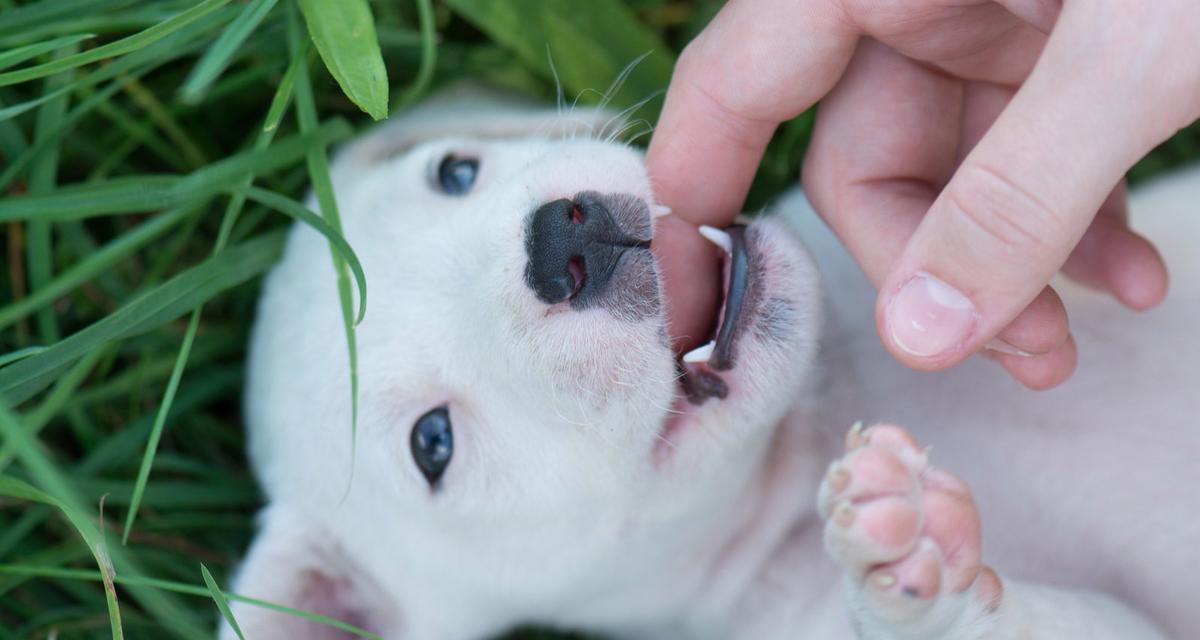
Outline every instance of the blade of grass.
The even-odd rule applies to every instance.
[[[96,84],[111,79],[143,65],[158,67],[184,56],[189,55],[207,43],[197,38],[218,23],[224,18],[224,11],[218,11],[204,16],[156,42],[93,70],[74,82],[70,87],[58,90],[62,92]],[[13,104],[0,110],[0,122],[4,122],[53,98],[58,92],[54,94],[44,95],[28,101]]]
[[[240,640],[245,640],[243,633],[232,612],[224,595],[216,583],[208,569],[202,562],[201,564],[201,571],[203,579],[218,609],[225,620],[233,630]]]
[[[12,404],[21,402],[40,389],[63,367],[87,351],[107,341],[140,334],[174,319],[220,292],[265,271],[278,256],[282,241],[280,231],[257,238],[219,254],[145,293],[98,322],[37,354],[0,370],[0,393]],[[269,191],[252,187],[245,190],[238,188],[231,191],[245,193],[248,199],[264,204],[309,226],[326,237],[336,258],[355,277],[360,297],[360,314],[365,313],[366,289],[365,273],[351,247],[332,225],[295,201]],[[349,306],[351,290],[347,276],[343,298],[344,323],[352,332],[355,320]]]
[[[330,245],[342,313],[344,333],[347,343],[352,414],[351,427],[351,442],[352,460],[357,440],[357,408],[358,386],[356,332],[351,291],[348,279],[346,262]],[[342,228],[332,185],[326,153],[324,147],[313,147],[307,155],[307,166],[321,214],[337,232],[337,236],[341,237]],[[295,85],[297,120],[302,134],[314,130],[318,123],[311,83],[307,67],[301,66],[297,73]],[[295,12],[291,11],[289,15],[289,40],[295,56],[299,53],[300,47],[299,27]],[[366,311],[360,300],[359,321]]]
[[[78,92],[85,92],[93,85],[113,77],[119,78],[84,99],[64,118],[59,127],[29,149],[10,156],[13,160],[0,175],[0,189],[6,188],[29,161],[50,144],[56,144],[76,127],[80,121],[94,109],[106,104],[115,109],[108,101],[127,82],[139,78],[155,69],[189,53],[193,47],[174,46],[179,38],[189,37],[188,28],[154,45],[106,66],[101,70],[73,83],[71,88]],[[9,120],[0,119],[0,131],[7,127],[16,126]],[[162,55],[154,59],[145,60],[160,51]]]
[[[265,149],[251,150],[230,156],[185,176],[157,175],[126,176],[95,184],[64,186],[49,194],[0,200],[0,221],[36,219],[52,221],[81,219],[101,215],[138,212],[175,207],[220,193],[248,173],[258,176],[287,166],[306,156],[310,147],[322,147],[329,142],[346,138],[352,131],[344,121],[334,120],[309,133],[288,137]]]
[[[4,329],[29,313],[50,304],[76,287],[94,278],[101,272],[155,239],[187,217],[197,212],[196,207],[183,207],[170,210],[150,218],[89,255],[31,293],[26,297],[0,308],[0,329]]]
[[[425,95],[432,81],[437,61],[437,37],[435,19],[431,0],[416,0],[420,31],[421,57],[416,77],[400,98],[397,108],[403,108],[412,104]]]
[[[166,389],[158,410],[147,442],[143,454],[134,486],[130,505],[127,511],[121,541],[122,545],[126,544],[137,515],[170,408],[172,402],[178,389],[199,324],[201,316],[201,306],[193,310]]]
[[[262,131],[269,132],[276,130],[288,107],[293,89],[296,75],[301,66],[306,64],[308,56],[308,46],[305,42],[293,57],[286,70],[264,120]]]
[[[49,491],[43,491],[10,476],[0,475],[0,495],[51,505],[61,511],[83,539],[99,568],[103,584],[113,640],[124,638],[121,626],[120,611],[112,581],[115,572],[106,551],[102,534],[83,513],[71,496],[69,486],[64,482],[51,462],[39,453],[31,440],[18,425],[13,415],[0,405],[0,432],[18,451],[27,470],[45,486],[49,487]]]
[[[271,232],[226,250],[219,257],[210,259],[183,272],[164,283],[142,294],[99,321],[49,347],[42,352],[0,369],[0,392],[10,405],[21,402],[44,386],[46,376],[52,376],[62,368],[88,351],[106,342],[140,334],[172,320],[219,293],[266,271],[279,256],[283,239],[283,232]]]
[[[380,636],[365,630],[326,616],[249,597],[230,592],[224,592],[228,599],[290,615],[321,624],[371,640],[382,640]],[[98,573],[87,570],[13,564],[0,564],[0,574],[16,576],[29,576],[90,581],[98,581],[102,578]],[[211,597],[210,591],[205,587],[173,581],[144,577],[128,577],[118,575],[115,579],[116,584],[124,585],[152,587],[166,591],[200,597]]]
[[[85,514],[74,488],[59,469],[38,447],[35,441],[27,435],[7,408],[0,403],[0,435],[13,444],[22,465],[41,489],[7,476],[0,475],[0,494],[51,504],[61,511],[83,539],[100,568],[99,578],[104,582],[107,605],[115,639],[121,638],[119,613],[113,581],[116,577],[115,566],[131,577],[139,577],[143,574],[120,549],[110,549],[104,540],[103,534]],[[156,590],[138,588],[130,590],[131,596],[176,633],[186,638],[201,640],[207,636],[179,604]]]
[[[367,0],[341,0],[335,3],[324,0],[298,0],[308,32],[328,70],[351,101],[378,122],[388,116],[388,79],[375,31],[374,20]]]
[[[0,53],[0,70],[4,69],[49,52],[95,37],[95,34],[76,34],[56,38],[46,41],[20,47]]]
[[[212,84],[226,68],[239,48],[274,6],[278,0],[253,0],[244,6],[238,17],[233,20],[195,65],[180,90],[180,98],[184,103],[195,104],[201,101]]]
[[[146,88],[138,80],[134,79],[124,85],[124,90],[145,113],[149,118],[178,148],[192,169],[204,166],[208,162],[198,145],[164,106],[154,93]]]
[[[36,438],[39,432],[62,407],[92,370],[98,360],[106,354],[106,349],[101,348],[88,352],[59,378],[41,405],[26,415],[22,421],[22,428],[28,433],[30,438]],[[15,445],[11,442],[5,441],[0,447],[0,473],[7,468],[15,456]]]
[[[338,262],[343,272],[349,270],[349,275],[344,277],[343,311],[344,319],[352,328],[364,319],[367,306],[367,290],[365,273],[357,256],[352,247],[332,222],[328,222],[298,202],[271,191],[255,187],[244,189],[236,189],[234,193],[244,193],[247,198],[271,208],[311,227],[326,237],[330,245],[331,253]],[[357,286],[358,300],[358,316],[354,315],[349,277],[353,277]]]
[[[184,370],[188,361],[195,335],[198,329],[203,307],[199,305],[192,313],[166,389],[157,411],[154,423],[143,455],[122,537],[122,545],[126,543],[136,517],[162,433]],[[307,52],[306,48],[296,55],[279,86],[268,110],[264,127],[257,134],[253,149],[262,150],[270,146],[275,134],[275,125],[285,110],[290,98],[296,69],[302,64]],[[247,193],[237,192],[231,198],[223,216],[217,239],[213,251],[214,256],[223,250],[245,202]],[[241,179],[243,189],[249,188],[253,182],[253,175],[248,175]],[[293,215],[306,216],[309,212],[299,212],[293,211]],[[291,209],[290,203],[284,202],[284,206]],[[365,279],[360,281],[365,285]]]
[[[34,292],[45,286],[53,278],[52,235],[51,225],[48,221],[30,220],[28,224],[27,243],[30,285]],[[53,191],[56,186],[60,151],[57,145],[48,145],[33,160],[30,167],[29,184],[30,193],[39,194]],[[34,144],[52,134],[64,119],[67,106],[67,95],[61,93],[38,108],[35,125]],[[60,335],[57,319],[52,308],[44,308],[37,313],[36,322],[41,341],[47,344],[56,342]],[[68,71],[50,77],[45,81],[44,90],[49,95],[70,84],[73,71]],[[60,58],[71,56],[77,47],[71,44]]]
[[[200,18],[220,8],[231,0],[204,0],[191,8],[172,17],[156,25],[132,35],[96,48],[64,58],[25,69],[0,73],[0,86],[6,86],[46,76],[101,60],[132,52],[147,46]]]
[[[488,0],[445,0],[451,9],[516,54],[528,68],[535,70],[545,79],[554,80],[546,62],[546,50],[550,49],[560,79],[565,88],[576,94],[605,87],[631,61],[641,55],[651,52],[631,74],[625,84],[612,99],[613,105],[623,109],[668,86],[674,58],[658,34],[639,22],[635,14],[618,0],[591,0],[584,2],[569,0],[507,0],[503,2]],[[661,100],[652,102],[657,107]]]
[[[30,356],[38,354],[47,348],[43,346],[31,346],[8,353],[0,357],[0,367],[2,367]]]
[[[0,34],[5,34],[30,31],[40,25],[55,19],[92,12],[100,5],[106,4],[108,0],[40,0],[42,1],[29,3],[5,12],[5,20],[0,23]]]

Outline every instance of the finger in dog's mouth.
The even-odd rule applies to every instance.
[[[722,299],[713,322],[713,329],[708,341],[681,356],[677,362],[683,394],[692,405],[699,405],[711,398],[724,399],[729,389],[721,374],[734,368],[736,354],[736,342],[748,312],[746,301],[751,279],[750,258],[747,250],[744,226],[736,225],[723,230],[710,227],[701,227],[700,232],[722,251],[723,259]]]

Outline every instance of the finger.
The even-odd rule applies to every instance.
[[[937,190],[952,173],[957,158],[956,148],[973,145],[1013,93],[1000,87],[963,97],[958,84],[913,63],[874,41],[863,41],[838,87],[823,101],[805,164],[805,190],[817,210],[841,239],[877,287],[934,200]],[[990,346],[1029,357],[1052,352],[1069,339],[1068,326],[1063,305],[1053,290],[1046,288]],[[1046,361],[1027,365],[1019,362],[1006,367],[1026,387],[1044,383]],[[1053,373],[1066,377],[1072,369],[1066,368]],[[891,107],[881,114],[877,107],[881,103]]]
[[[1106,28],[1067,6],[1037,68],[981,142],[970,153],[917,230],[896,267],[885,282],[877,306],[877,320],[886,345],[895,356],[914,368],[939,369],[956,363],[999,333],[1038,293],[1062,265],[1107,196],[1110,187],[1155,140],[1130,124],[1143,115],[1135,98],[1110,92],[1111,86],[1139,86],[1140,79],[1122,77],[1136,69],[1136,65],[1101,65],[1080,50],[1080,42],[1096,42],[1096,34],[1079,30]],[[1101,33],[1113,39],[1122,34]]]
[[[1141,311],[1160,303],[1166,292],[1167,276],[1165,265],[1153,245],[1129,229],[1126,192],[1123,183],[1111,192],[1064,266],[1063,271],[1068,277],[1087,286],[1110,294],[1127,306]],[[959,153],[962,158],[975,146],[1011,99],[1016,90],[1008,87],[986,83],[968,82],[965,87],[962,143]],[[1041,353],[1034,345],[1014,342],[1016,346],[1026,351]],[[1059,317],[1065,330],[1066,313]],[[1032,310],[1028,306],[1022,315],[1028,315]]]
[[[695,224],[728,225],[738,213],[765,148],[778,124],[803,112],[834,86],[852,52],[858,34],[843,18],[835,0],[742,0],[727,3],[703,32],[689,44],[677,62],[661,116],[645,157],[657,197],[678,215]]]
[[[1086,286],[1110,293],[1123,304],[1135,310],[1145,310],[1159,304],[1166,295],[1168,278],[1166,267],[1159,253],[1150,242],[1129,228],[1126,191],[1123,182],[1107,198],[1099,213],[1067,260],[1063,270],[1068,277]]]
[[[1044,390],[1052,388],[1067,380],[1076,368],[1078,355],[1076,345],[1073,338],[1068,336],[1067,340],[1049,353],[1032,356],[1013,355],[989,350],[985,353],[995,360],[1014,378],[1031,390]]]
[[[953,172],[962,102],[960,83],[911,61],[873,40],[862,40],[839,85],[822,101],[804,165],[803,180],[805,191],[817,211],[844,244],[873,285],[879,287],[935,197],[938,189]]]
[[[999,3],[974,0],[912,0],[884,3],[874,0],[846,0],[848,17],[866,34],[887,45],[906,57],[931,64],[957,78],[1012,84],[1022,82],[1033,67],[1046,40],[1045,33]]]
[[[1051,287],[1047,286],[993,340],[986,343],[988,349],[1026,358],[1048,354],[1063,345],[1069,337],[1068,317],[1061,299]],[[962,135],[958,153],[960,163],[980,141],[1015,94],[1015,88],[985,82],[967,82],[964,88]],[[1065,367],[1054,371],[1045,371],[1048,361],[1025,363],[1019,359],[1010,359],[1006,370],[1026,386],[1033,386],[1052,378],[1065,380],[1074,369]]]

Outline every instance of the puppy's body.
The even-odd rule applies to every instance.
[[[1200,433],[1188,423],[1200,410],[1195,319],[1200,317],[1200,260],[1179,241],[1200,238],[1200,221],[1188,208],[1200,202],[1200,174],[1147,192],[1154,213],[1177,284],[1163,309],[1135,317],[1096,295],[1065,286],[1083,359],[1073,382],[1045,395],[1022,392],[994,367],[978,361],[944,374],[916,374],[895,364],[879,345],[870,321],[873,292],[798,195],[778,205],[813,249],[826,293],[822,310],[816,271],[781,216],[756,222],[746,234],[753,279],[731,370],[713,370],[727,387],[727,397],[693,405],[680,400],[653,275],[644,255],[631,250],[606,296],[593,306],[540,302],[528,285],[529,217],[541,204],[589,190],[654,203],[639,155],[583,137],[554,142],[536,137],[574,130],[550,114],[460,103],[427,108],[355,144],[337,161],[335,183],[348,238],[365,265],[370,294],[367,318],[358,330],[360,387],[358,438],[351,465],[348,371],[327,247],[313,231],[298,227],[266,288],[252,352],[248,400],[252,458],[272,504],[235,588],[239,593],[328,614],[405,640],[484,638],[526,621],[629,637],[732,638],[1122,638],[1183,637],[1200,626],[1190,595],[1200,591],[1200,519],[1194,512]],[[847,522],[851,503],[859,523],[893,527],[903,518],[879,516],[884,502],[835,490],[825,467],[841,453],[841,430],[856,419],[896,421],[933,446],[936,466],[956,472],[973,488],[985,534],[984,559],[1004,577],[1003,597],[930,528],[970,538],[976,519],[969,496],[941,512],[927,501],[941,490],[922,459],[902,445],[886,447],[887,428],[855,446],[842,461],[861,480],[871,456],[906,472],[886,489],[919,524],[916,537],[884,549]],[[453,459],[440,477],[427,482],[413,462],[409,433],[423,414],[444,407],[454,425]],[[325,638],[331,629],[244,605],[235,610],[248,638]],[[480,158],[478,181],[464,198],[436,192],[439,162],[465,154]],[[937,556],[929,579],[872,592],[869,577],[891,565],[904,583],[904,561]]]

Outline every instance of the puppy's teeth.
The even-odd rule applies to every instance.
[[[699,226],[699,232],[707,239],[716,245],[728,254],[732,254],[732,242],[728,233],[722,230],[706,225]]]
[[[649,208],[651,213],[654,218],[662,217],[670,214],[671,210],[668,206],[660,204],[651,204]]]
[[[710,360],[715,348],[715,340],[694,349],[685,354],[682,359],[684,362],[696,364],[701,363],[706,363]]]

